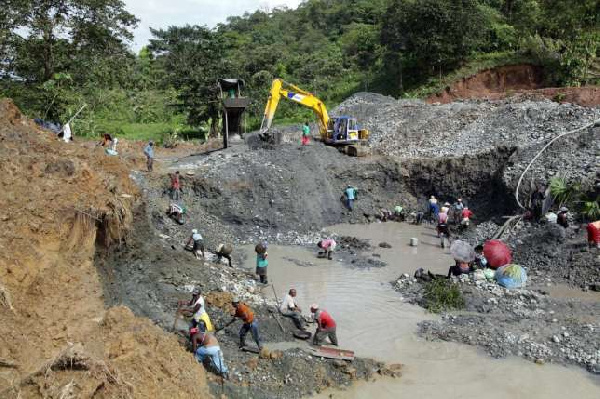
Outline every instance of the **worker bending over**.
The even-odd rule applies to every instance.
[[[219,343],[215,335],[211,333],[201,331],[197,328],[190,328],[190,336],[193,348],[193,351],[198,362],[203,363],[206,358],[210,359],[212,365],[216,370],[220,374],[226,378],[228,378],[228,369],[225,363],[222,352],[220,348]]]
[[[231,268],[232,266],[232,261],[231,254],[233,250],[232,245],[230,244],[220,244],[217,248],[217,253],[216,251],[217,258],[216,262],[220,263],[222,258],[228,259],[228,263]]]
[[[234,308],[233,318],[227,325],[227,326],[235,322],[236,318],[239,318],[244,322],[239,332],[240,343],[238,348],[243,349],[246,345],[245,338],[248,332],[250,331],[254,340],[256,343],[259,349],[262,349],[262,345],[260,341],[258,325],[252,310],[248,305],[241,303],[238,297],[234,297],[232,300],[232,305]]]
[[[317,324],[317,329],[314,335],[313,340],[313,345],[320,345],[324,342],[326,338],[329,338],[331,344],[337,346],[338,342],[336,332],[336,324],[333,318],[324,310],[319,309],[319,305],[313,304],[311,307],[311,311],[313,314],[314,319]]]
[[[318,247],[324,251],[318,253],[319,256],[325,257],[325,256],[330,260],[332,260],[332,254],[334,251],[337,245],[336,241],[330,238],[329,239],[321,240],[317,243]]]
[[[181,312],[184,316],[191,317],[191,327],[197,327],[201,331],[206,331],[211,332],[216,331],[205,308],[205,302],[200,290],[196,289],[192,294],[192,298],[189,302],[185,301],[178,301],[178,306],[182,307]]]

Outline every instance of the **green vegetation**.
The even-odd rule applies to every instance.
[[[246,95],[253,99],[247,118],[247,130],[259,127],[271,80],[277,76],[316,94],[331,108],[356,91],[373,91],[398,96],[422,97],[438,92],[454,80],[469,76],[482,69],[503,65],[529,63],[544,66],[552,85],[586,85],[600,82],[600,3],[596,0],[305,0],[297,9],[277,8],[234,16],[213,29],[200,26],[176,26],[152,31],[154,38],[139,54],[133,55],[126,46],[137,18],[126,11],[122,0],[10,0],[0,13],[0,95],[11,97],[29,116],[65,122],[83,104],[88,104],[74,127],[76,134],[94,136],[104,132],[141,139],[183,132],[198,138],[218,132],[220,122],[216,83],[219,77],[237,77],[246,80]],[[277,115],[278,120],[299,122],[312,117],[310,111],[283,101]]]
[[[437,313],[444,311],[463,309],[465,305],[463,296],[457,284],[448,279],[436,279],[424,284],[424,292],[425,308],[432,312]]]

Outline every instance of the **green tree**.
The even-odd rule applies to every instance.
[[[219,111],[217,79],[228,75],[230,62],[224,57],[225,43],[221,35],[205,27],[188,25],[181,27],[170,27],[165,30],[151,30],[154,37],[148,47],[165,73],[165,78],[168,84],[177,90],[180,103],[180,110],[187,114],[188,123],[193,126],[198,126],[210,120],[212,133],[216,133],[217,128]]]

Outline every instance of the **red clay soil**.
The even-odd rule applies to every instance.
[[[584,106],[600,106],[600,87],[596,86],[552,88],[545,87],[544,71],[542,67],[531,65],[515,65],[495,68],[482,71],[472,76],[460,80],[447,87],[443,92],[428,97],[426,101],[430,103],[449,103],[459,99],[488,99],[495,100],[510,97],[524,98],[536,100],[547,99],[564,103],[572,103]]]

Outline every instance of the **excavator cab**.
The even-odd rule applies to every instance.
[[[347,116],[342,116],[338,117],[333,117],[328,120],[326,143],[333,145],[339,145],[354,144],[368,140],[368,131],[360,128],[355,118]]]

